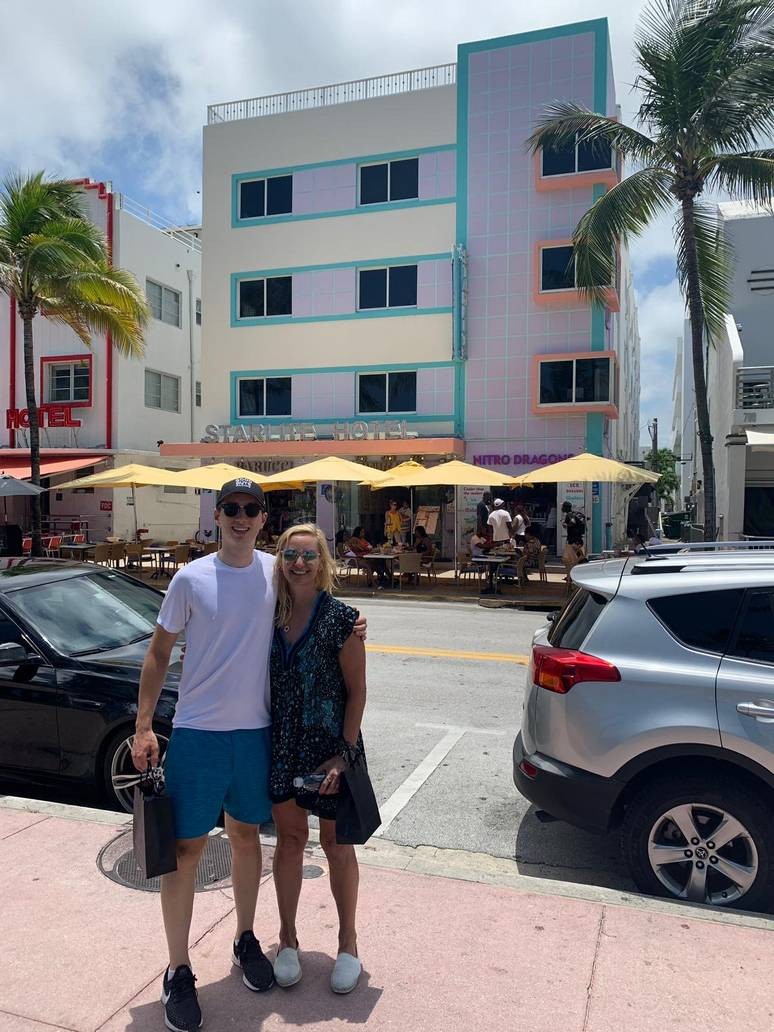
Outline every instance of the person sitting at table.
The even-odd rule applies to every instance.
[[[384,587],[388,581],[386,559],[373,559],[361,564],[366,573],[368,587],[373,587],[373,573],[376,573],[380,588]],[[354,528],[352,536],[347,543],[348,550],[360,560],[374,549],[365,537],[362,525]]]
[[[471,557],[475,558],[487,554],[491,546],[491,542],[489,538],[484,532],[477,529],[470,537],[470,543]]]
[[[434,542],[428,535],[426,530],[422,525],[415,528],[415,550],[422,556],[421,563],[424,566],[431,563],[436,553],[436,547]]]

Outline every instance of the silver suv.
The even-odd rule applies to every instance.
[[[584,828],[604,832],[620,826],[623,850],[634,880],[641,891],[703,903],[767,909],[774,889],[774,551],[720,550],[667,554],[661,552],[576,567],[571,575],[578,589],[558,618],[534,636],[522,722],[513,750],[514,780],[520,792],[546,814]]]

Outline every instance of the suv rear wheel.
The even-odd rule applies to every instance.
[[[650,894],[720,906],[739,906],[757,911],[768,906],[774,884],[774,835],[771,810],[732,778],[692,776],[659,780],[643,788],[630,800],[622,828],[622,846],[633,878],[640,890]]]

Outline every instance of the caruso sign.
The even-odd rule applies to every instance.
[[[548,465],[574,457],[574,453],[538,453],[510,453],[512,454],[474,455],[472,459],[473,464],[490,467],[497,466],[517,466],[521,465],[538,466]]]
[[[369,422],[360,421],[333,423],[322,431],[312,422],[278,424],[227,425],[219,424],[208,424],[205,428],[201,443],[226,443],[269,442],[333,440],[390,440],[419,438],[418,432],[409,430],[406,421],[385,420]]]

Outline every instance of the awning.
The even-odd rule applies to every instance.
[[[747,444],[752,447],[758,450],[770,450],[774,451],[774,429],[766,431],[760,430],[751,430],[746,430]]]
[[[89,458],[48,460],[41,458],[40,471],[41,478],[50,477],[57,474],[69,473],[76,470],[93,466],[105,461],[105,456],[96,456]],[[5,473],[22,480],[29,479],[32,475],[29,456],[8,458],[3,456],[0,460],[0,473]]]

